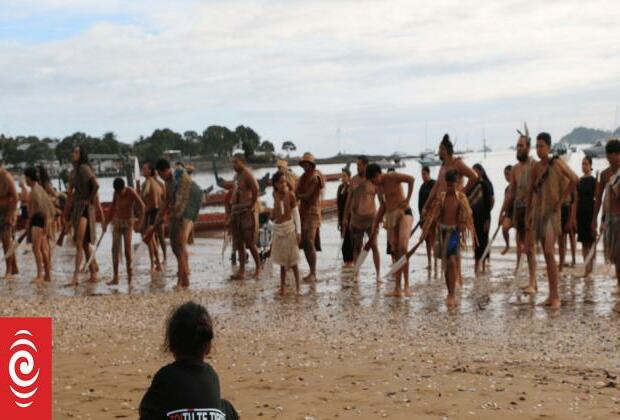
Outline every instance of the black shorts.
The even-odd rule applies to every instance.
[[[45,228],[45,218],[43,214],[41,213],[36,213],[32,215],[30,222],[30,226],[33,227]]]
[[[562,230],[563,232],[567,231],[567,228],[566,228],[568,221],[570,209],[570,205],[562,205],[561,210],[561,224]]]

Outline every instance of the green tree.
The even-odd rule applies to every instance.
[[[47,160],[53,155],[50,149],[46,143],[40,142],[31,143],[24,156],[26,162],[30,165],[32,165],[41,160]]]
[[[257,149],[258,151],[271,153],[275,152],[275,148],[272,142],[265,140],[259,145]]]
[[[288,154],[290,154],[290,152],[295,151],[297,150],[296,145],[291,141],[288,140],[283,142],[281,149]]]
[[[206,154],[214,154],[221,158],[230,156],[237,142],[237,139],[234,133],[230,131],[227,127],[213,125],[204,130],[202,138],[202,152]]]
[[[237,139],[238,143],[244,151],[246,159],[250,159],[253,155],[260,143],[260,137],[252,128],[241,125],[235,129],[235,135]]]

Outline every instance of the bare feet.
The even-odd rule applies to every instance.
[[[65,287],[76,286],[79,284],[78,274],[74,274],[71,281],[69,283],[65,284]]]
[[[528,285],[524,287],[522,287],[522,292],[525,294],[529,294],[531,295],[537,293],[537,288],[534,286]]]
[[[558,298],[553,299],[549,298],[547,298],[544,302],[540,304],[540,306],[549,307],[547,308],[554,309],[560,309],[561,305],[561,300]]]
[[[404,296],[409,297],[413,295],[413,293],[409,287],[405,287],[403,293]]]
[[[259,268],[257,268],[254,273],[254,278],[258,280],[259,278],[260,280],[260,274],[261,272]]]
[[[45,282],[51,282],[51,274],[49,271],[45,273],[45,277],[44,278]]]
[[[44,280],[42,276],[38,275],[32,280],[32,283],[42,283]]]
[[[452,308],[456,307],[456,299],[454,295],[448,295],[445,301],[447,306],[450,308]]]
[[[114,277],[112,280],[106,283],[108,285],[117,285],[119,284],[119,280],[118,277]]]
[[[510,246],[507,246],[501,251],[501,255],[506,255],[510,248],[508,247]]]
[[[376,278],[376,284],[378,285],[382,284],[382,282],[381,277],[379,273],[377,273]]]
[[[307,283],[312,283],[316,282],[316,276],[313,274],[311,273],[309,274],[303,278],[303,281]]]
[[[230,279],[233,280],[243,280],[244,278],[244,273],[242,271],[238,271],[238,272],[230,276]]]
[[[385,294],[386,297],[401,297],[402,295],[402,293],[400,289],[394,289],[394,290]]]
[[[280,287],[278,293],[279,296],[284,296],[285,294],[285,289],[284,287]]]

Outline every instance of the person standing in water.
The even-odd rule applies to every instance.
[[[47,281],[51,281],[51,267],[50,240],[54,240],[55,234],[55,219],[56,209],[52,200],[48,194],[39,183],[37,172],[35,168],[29,167],[24,172],[26,183],[30,189],[28,204],[28,220],[25,228],[30,230],[33,252],[37,270],[37,275],[33,281],[38,282]]]
[[[555,257],[555,244],[561,233],[561,205],[575,189],[578,181],[577,175],[560,159],[550,156],[551,137],[548,133],[543,132],[537,135],[536,144],[536,149],[539,161],[534,164],[532,168],[530,192],[528,199],[529,218],[527,226],[534,236],[535,240],[541,243],[547,268],[547,272],[549,287],[549,295],[542,305],[557,310],[561,305],[559,293],[559,276],[558,267]],[[529,243],[532,248],[535,243]]]
[[[420,226],[424,226],[423,211],[432,189],[436,182],[436,181],[431,178],[429,166],[423,166],[421,170],[422,184],[420,187],[418,198],[418,208],[420,216]],[[432,257],[434,257],[434,268],[437,272],[437,256],[433,249],[435,241],[434,229],[430,229],[425,240],[427,259],[427,270],[430,272],[432,268],[431,261]]]
[[[272,178],[273,193],[274,201],[273,215],[274,223],[274,234],[272,242],[271,257],[274,263],[280,266],[280,276],[281,282],[279,292],[281,296],[285,294],[286,275],[288,269],[292,269],[295,280],[296,292],[299,295],[300,289],[298,264],[299,258],[299,245],[301,234],[301,222],[296,197],[288,188],[289,185],[283,172],[276,172]]]
[[[144,235],[147,242],[168,216],[168,230],[171,248],[177,259],[178,269],[177,289],[183,289],[189,287],[189,277],[190,273],[187,246],[188,237],[199,212],[203,194],[199,186],[192,181],[183,168],[178,169],[173,173],[168,160],[160,159],[155,166],[157,172],[166,184],[166,198],[160,207],[155,223]]]
[[[488,260],[490,254],[487,254],[485,261],[480,260],[489,242],[489,233],[491,218],[491,212],[495,202],[493,186],[481,164],[477,163],[473,167],[477,174],[479,179],[469,195],[469,202],[473,215],[474,223],[476,234],[475,261],[475,274],[478,275],[480,271],[486,272],[486,260]]]
[[[304,170],[304,174],[299,178],[295,192],[296,196],[300,203],[299,207],[302,229],[300,246],[303,250],[310,269],[310,273],[304,277],[304,281],[312,283],[317,281],[316,263],[317,257],[316,252],[321,250],[320,243],[321,207],[321,192],[325,186],[325,182],[321,173],[316,170],[316,164],[314,156],[310,153],[304,153],[299,164]]]
[[[17,213],[18,195],[12,175],[5,169],[2,161],[0,159],[0,233],[2,240],[3,249],[5,254],[12,247],[16,221]],[[5,279],[11,279],[13,275],[18,274],[18,271],[15,254],[10,257],[5,259],[6,266]]]
[[[446,191],[439,193],[433,205],[427,213],[420,242],[426,238],[432,229],[437,229],[438,247],[444,269],[444,275],[448,293],[446,300],[447,306],[451,308],[456,306],[456,291],[458,279],[461,277],[459,261],[460,249],[466,245],[467,240],[469,236],[476,245],[474,222],[471,209],[466,195],[457,189],[458,174],[454,169],[446,173],[444,181],[446,186]]]
[[[504,239],[505,243],[505,248],[501,252],[502,255],[505,255],[510,249],[510,243],[509,230],[513,227],[512,223],[512,219],[514,210],[512,204],[506,208],[503,215],[500,214],[500,223],[502,231],[502,235]],[[504,202],[502,205],[502,209],[504,208],[504,204],[508,195],[510,188],[510,181],[512,169],[512,165],[507,165],[504,169],[504,178],[508,184],[505,189],[504,194]],[[521,251],[517,247],[517,252]]]
[[[114,193],[112,203],[104,224],[104,232],[108,225],[112,224],[112,248],[113,270],[113,278],[107,285],[115,285],[119,284],[119,278],[118,276],[121,248],[124,248],[128,283],[131,285],[132,279],[132,237],[134,226],[140,227],[144,224],[145,205],[141,198],[133,188],[125,186],[125,181],[121,178],[116,178],[113,182]],[[138,207],[139,220],[136,222],[134,218],[134,206]]]
[[[83,259],[88,260],[92,251],[91,246],[96,240],[96,219],[95,215],[99,185],[89,161],[87,153],[81,145],[73,149],[72,158],[74,167],[72,173],[69,188],[71,192],[68,205],[70,210],[70,223],[72,227],[76,249],[75,265],[73,277],[70,285],[76,286],[79,282],[79,273]],[[97,281],[97,262],[93,259],[89,266],[90,277],[89,281],[93,282]]]
[[[258,227],[257,201],[259,188],[258,183],[248,167],[246,166],[242,155],[235,155],[232,159],[233,168],[235,172],[234,186],[232,191],[231,208],[231,227],[233,246],[237,251],[239,260],[239,271],[230,278],[241,280],[245,278],[246,248],[250,251],[255,263],[255,272],[254,276],[257,280],[260,276],[261,264],[257,247]]]
[[[155,169],[153,163],[147,162],[142,166],[142,176],[146,179],[140,189],[140,194],[145,206],[145,212],[144,223],[142,227],[143,235],[152,226],[154,226],[161,203],[162,192],[159,184],[155,178]],[[156,235],[152,235],[148,240],[149,255],[150,261],[151,271],[156,271],[158,272],[162,270],[159,258]]]
[[[603,210],[601,231],[604,236],[604,250],[605,260],[611,263],[615,266],[615,270],[618,287],[620,288],[620,140],[613,139],[608,141],[605,148],[609,166],[601,173],[600,182],[597,187],[594,215],[592,221],[592,228],[596,229],[598,213]]]
[[[381,205],[375,217],[370,237],[365,247],[369,250],[376,237],[380,224],[383,223],[386,230],[393,258],[395,261],[406,254],[413,224],[413,214],[409,204],[412,196],[414,184],[414,176],[394,172],[383,174],[380,167],[376,164],[369,164],[366,170],[367,179],[374,184],[380,197]],[[408,260],[402,269],[395,273],[394,291],[387,293],[387,296],[399,297],[403,295],[408,296],[412,294],[409,284],[409,265]],[[402,186],[403,182],[408,187],[407,196],[404,195]],[[401,288],[401,278],[404,278],[404,288]]]
[[[582,159],[582,169],[583,175],[579,180],[577,188],[577,232],[578,240],[582,245],[582,253],[585,263],[585,260],[596,240],[596,231],[592,229],[592,221],[594,217],[595,194],[597,187],[597,180],[592,175],[592,158],[587,156]],[[594,256],[587,265],[585,271],[586,277],[592,272]]]
[[[367,155],[358,156],[357,163],[357,174],[351,180],[346,206],[342,223],[342,229],[350,232],[353,249],[352,260],[356,261],[364,245],[364,235],[370,237],[374,220],[376,213],[376,203],[377,191],[375,185],[367,179],[366,172],[369,162]],[[376,276],[376,284],[381,283],[380,278],[380,255],[376,239],[371,242],[371,247]]]
[[[341,176],[341,183],[338,188],[337,193],[338,226],[342,239],[342,244],[341,248],[343,261],[345,268],[351,268],[353,265],[353,252],[351,235],[350,230],[345,228],[343,223],[345,215],[347,198],[350,193],[351,186],[350,183],[351,179],[350,172],[347,168],[343,168]]]
[[[498,224],[502,224],[511,214],[509,210],[513,210],[511,221],[513,226],[516,230],[517,250],[517,265],[516,273],[519,266],[522,253],[526,253],[529,273],[529,283],[522,287],[524,293],[533,294],[537,292],[536,266],[536,248],[532,232],[527,230],[528,209],[527,204],[529,199],[533,167],[536,162],[530,155],[531,141],[527,124],[523,133],[517,129],[519,135],[516,146],[516,155],[518,162],[511,168],[510,181],[501,211]]]

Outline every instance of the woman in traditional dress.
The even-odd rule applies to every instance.
[[[475,273],[477,274],[481,268],[484,273],[486,266],[485,261],[481,261],[482,255],[487,247],[489,239],[489,232],[491,216],[491,211],[495,203],[493,186],[481,164],[476,164],[472,167],[476,172],[478,176],[478,180],[469,195],[470,206],[472,210],[477,240],[477,244],[475,248]]]
[[[338,224],[338,227],[341,233],[343,239],[341,248],[344,265],[344,267],[349,268],[353,266],[353,246],[351,238],[350,229],[346,229],[342,232],[343,221],[344,217],[347,197],[350,189],[350,172],[348,168],[343,168],[341,178],[341,183],[338,188],[337,193]]]
[[[595,241],[595,232],[592,228],[592,222],[594,215],[595,191],[596,191],[597,181],[592,175],[592,158],[587,156],[582,161],[582,170],[584,175],[580,178],[577,188],[577,230],[578,240],[582,245],[582,254],[585,261]],[[592,258],[586,268],[586,275],[590,274],[594,258]]]

